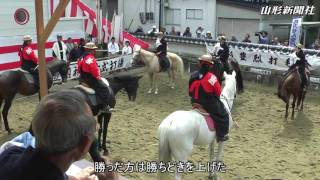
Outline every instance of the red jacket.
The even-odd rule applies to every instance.
[[[101,79],[100,71],[95,58],[92,54],[89,54],[84,57],[84,58],[79,61],[78,62],[78,72],[80,73],[82,72],[90,74],[96,79],[99,80]]]
[[[196,100],[201,99],[205,100],[206,99],[211,96],[215,96],[219,97],[221,94],[221,87],[219,82],[215,75],[209,72],[204,76],[201,79],[196,76],[199,76],[199,73],[194,74],[195,77],[191,77],[189,88],[189,93],[192,98]]]
[[[38,64],[38,56],[37,58],[35,51],[31,48],[30,44],[29,46],[25,46],[22,50],[22,51],[20,50],[18,54],[20,58],[21,63],[23,60],[28,61],[33,61],[33,63]]]

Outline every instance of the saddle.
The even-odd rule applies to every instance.
[[[192,103],[192,109],[194,110],[200,114],[205,118],[208,128],[211,131],[215,131],[215,125],[214,121],[208,112],[203,108],[201,104],[196,103]]]
[[[75,88],[80,90],[86,94],[87,94],[88,99],[91,105],[93,106],[97,106],[98,104],[98,103],[95,90],[89,87],[86,83],[82,82],[79,82],[81,83],[73,88]]]
[[[22,69],[20,69],[16,70],[22,72],[24,76],[28,83],[33,84],[35,84],[35,80],[33,76],[30,72],[27,71]]]

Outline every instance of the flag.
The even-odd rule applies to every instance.
[[[290,32],[289,42],[289,46],[291,47],[295,47],[300,41],[301,30],[302,24],[302,17],[295,17],[297,18],[293,18]]]

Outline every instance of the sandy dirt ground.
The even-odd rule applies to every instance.
[[[226,173],[220,173],[220,178],[224,180],[237,180],[248,179],[257,180],[262,179],[311,180],[320,179],[320,91],[307,94],[304,112],[298,112],[294,120],[284,121],[285,105],[275,94],[276,88],[249,82],[245,82],[245,92],[236,98],[232,112],[233,118],[238,121],[240,128],[232,130],[229,141],[225,144],[224,161],[226,168]],[[187,91],[187,79],[179,80],[175,89],[171,89],[166,85],[167,77],[164,73],[160,79],[159,95],[147,94],[149,83],[146,75],[140,82],[140,86],[136,102],[129,102],[127,96],[121,91],[117,96],[116,110],[113,114],[109,127],[108,136],[111,141],[111,158],[115,161],[129,162],[144,161],[156,161],[158,156],[158,145],[157,130],[160,123],[167,115],[176,110],[189,110],[190,106]],[[27,129],[30,123],[32,114],[37,104],[37,96],[14,100],[13,106],[9,114],[9,125],[14,129],[12,135],[7,135],[2,125],[0,133],[0,144]],[[196,146],[189,160],[195,162],[208,162],[208,146]],[[156,179],[156,174],[150,173],[128,173],[123,175],[129,179],[144,180],[151,180]],[[183,179],[194,180],[207,179],[208,173],[194,172],[183,176]],[[73,81],[64,86],[71,86],[77,82]],[[53,89],[62,88],[57,86]]]

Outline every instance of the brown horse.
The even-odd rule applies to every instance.
[[[2,111],[3,121],[4,119],[5,130],[11,133],[11,131],[9,127],[8,120],[7,116],[13,100],[16,94],[18,93],[25,96],[29,96],[37,93],[38,89],[35,87],[33,78],[32,78],[31,74],[20,69],[16,70],[12,70],[4,72],[0,75],[0,109],[4,99],[4,106]],[[52,76],[56,73],[59,72],[62,77],[63,81],[66,81],[68,72],[67,69],[66,62],[58,60],[60,61],[53,61],[47,64],[48,72],[47,70],[48,78],[48,88],[52,87],[53,80]],[[1,114],[0,116],[0,127],[1,125]]]
[[[303,91],[301,87],[301,76],[299,73],[297,68],[294,69],[294,70],[285,76],[284,77],[280,82],[279,80],[278,91],[278,97],[283,100],[286,104],[286,112],[285,116],[286,120],[288,116],[288,111],[290,99],[290,96],[293,95],[292,109],[292,113],[291,118],[293,121],[294,117],[294,111],[296,103],[296,102],[298,99],[297,106],[298,109],[301,103],[301,105],[300,109],[303,110],[303,105],[306,93],[306,91]]]

